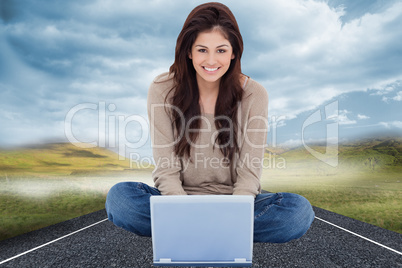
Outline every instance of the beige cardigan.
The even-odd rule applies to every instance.
[[[172,121],[165,109],[165,97],[173,86],[173,81],[167,72],[155,78],[149,89],[148,96],[148,113],[150,124],[151,138],[155,168],[152,174],[155,185],[163,195],[208,194],[227,194],[250,195],[256,196],[261,191],[260,180],[262,168],[262,161],[267,137],[268,125],[267,113],[268,109],[268,94],[264,87],[250,78],[244,88],[243,98],[238,111],[239,128],[238,135],[239,152],[230,166],[226,165],[222,154],[217,145],[213,148],[215,138],[218,133],[214,123],[214,114],[201,114],[201,125],[200,132],[196,141],[191,148],[191,159],[179,159],[175,157],[174,148],[175,139]]]

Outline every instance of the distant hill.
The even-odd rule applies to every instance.
[[[357,140],[345,143],[340,143],[338,146],[338,155],[339,167],[355,167],[373,170],[387,168],[402,168],[402,137],[388,137],[386,138],[376,138]],[[320,162],[315,157],[308,152],[304,146],[300,146],[295,148],[266,148],[266,154],[274,154],[274,157],[280,157],[286,160],[290,164]],[[319,144],[313,145],[308,145],[314,150],[323,154],[326,152],[326,146]]]
[[[0,149],[0,177],[16,175],[20,176],[25,175],[82,175],[137,171],[142,169],[135,162],[131,163],[128,159],[123,160],[119,160],[119,155],[107,149],[98,147],[92,148],[82,148],[69,143],[53,143],[26,147],[10,150],[4,149]],[[359,140],[339,144],[338,149],[338,158],[339,164],[337,168],[338,171],[344,168],[354,168],[372,170],[392,169],[396,172],[402,171],[402,137],[390,137],[386,138],[375,138]],[[295,148],[288,148],[272,147],[266,149],[266,156],[270,156],[277,159],[280,158],[286,160],[286,168],[290,171],[293,169],[296,173],[303,170],[309,171],[312,167],[320,172],[324,172],[334,173],[333,168],[318,160],[312,155],[302,146]],[[321,153],[325,153],[326,146],[318,144],[309,147]]]
[[[0,176],[4,176],[3,172],[8,175],[38,174],[65,175],[74,175],[131,170],[138,169],[137,163],[132,163],[127,159],[119,160],[119,155],[107,149],[97,147],[93,148],[82,148],[69,143],[56,143],[50,144],[37,145],[10,150],[4,149],[0,150]]]

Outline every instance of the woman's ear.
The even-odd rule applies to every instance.
[[[192,56],[190,51],[188,54],[189,59],[192,59]]]
[[[235,55],[236,54],[232,53],[231,58],[232,60],[235,59]]]

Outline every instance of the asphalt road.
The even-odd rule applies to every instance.
[[[115,226],[107,220],[105,210],[96,212],[0,242],[0,267],[142,267],[152,267],[153,260],[151,239],[146,237],[140,237]],[[253,267],[398,267],[402,267],[402,234],[390,231],[334,213],[314,207],[316,218],[307,234],[300,239],[283,244],[254,243]]]

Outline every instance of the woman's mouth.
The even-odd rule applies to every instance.
[[[218,70],[219,68],[220,67],[213,68],[209,68],[204,66],[203,68],[205,68],[203,69],[209,72],[213,72]]]

